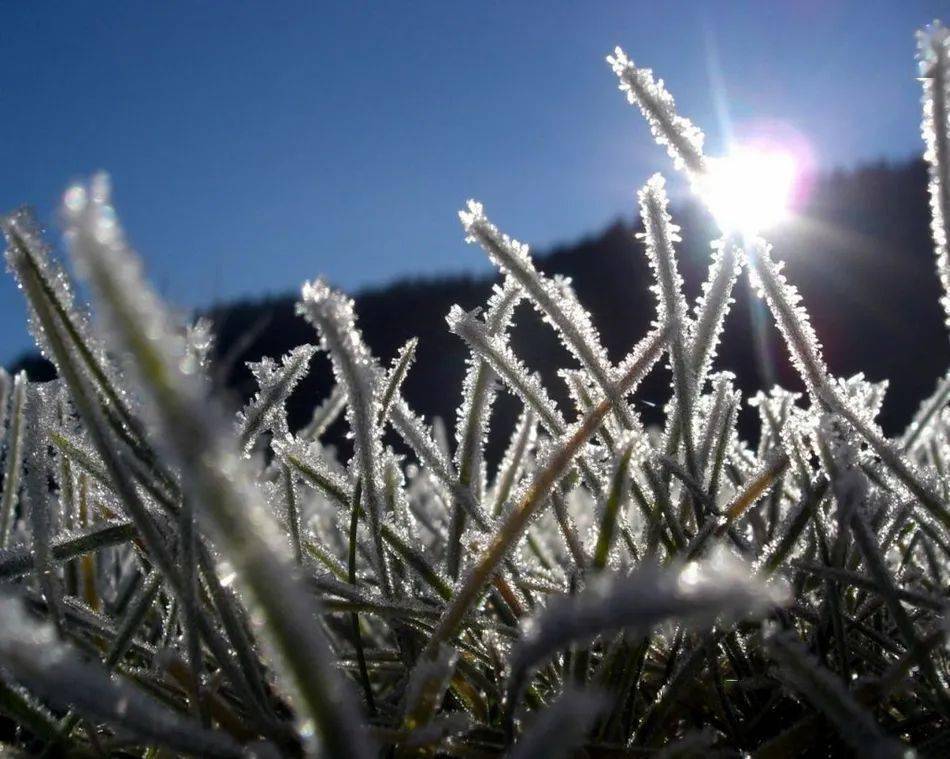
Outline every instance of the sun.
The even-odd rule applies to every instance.
[[[707,171],[700,184],[701,195],[723,233],[737,232],[747,236],[753,236],[773,228],[790,218],[794,193],[800,172],[798,163],[792,152],[774,148],[763,148],[748,146],[735,146],[726,156],[708,159]]]

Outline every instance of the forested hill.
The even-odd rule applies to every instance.
[[[920,161],[898,166],[877,165],[824,177],[815,184],[804,217],[773,237],[777,258],[785,260],[788,278],[800,287],[833,373],[845,376],[861,371],[871,380],[891,379],[882,419],[888,432],[897,433],[932,389],[950,360],[948,339],[938,301],[939,290],[930,238],[925,166]],[[404,386],[409,402],[429,419],[438,415],[454,426],[466,351],[460,339],[449,333],[444,319],[453,303],[471,309],[488,299],[494,279],[464,276],[407,280],[355,294],[360,327],[376,355],[386,364],[408,338],[419,337],[416,362]],[[612,359],[618,360],[647,329],[656,312],[646,260],[634,228],[618,221],[596,236],[536,256],[538,267],[548,273],[570,276],[582,302],[590,309]],[[295,293],[280,297],[218,305],[209,312],[215,324],[218,380],[233,391],[235,404],[256,390],[243,362],[282,354],[298,344],[317,340],[311,328],[294,314]],[[771,319],[742,276],[717,367],[735,371],[746,396],[766,384],[770,372],[785,387],[800,388]],[[572,365],[551,332],[526,305],[517,311],[513,340],[516,351],[532,367],[539,370],[557,400],[568,403],[556,368]],[[692,204],[674,210],[674,220],[683,227],[680,260],[691,301],[705,278],[714,230],[705,213]],[[291,423],[302,424],[316,400],[326,395],[330,381],[329,363],[321,356],[291,400]],[[646,418],[657,416],[649,404],[667,397],[668,373],[655,370],[639,394]],[[761,323],[767,342],[768,368],[757,357],[755,320]],[[516,405],[502,393],[498,406],[499,424],[511,418]],[[34,356],[20,360],[38,378],[50,372]],[[754,415],[748,410],[742,426],[751,433]]]

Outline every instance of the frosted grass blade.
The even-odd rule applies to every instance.
[[[367,739],[359,724],[351,693],[330,666],[328,644],[315,622],[319,609],[294,568],[293,560],[236,450],[230,449],[222,432],[227,428],[205,397],[206,385],[179,370],[180,346],[174,338],[164,308],[142,279],[137,261],[127,247],[121,230],[115,222],[106,179],[98,177],[88,189],[80,186],[66,194],[67,238],[78,268],[91,282],[109,329],[128,351],[143,392],[149,398],[155,426],[161,431],[162,446],[179,465],[187,491],[200,507],[199,518],[210,527],[217,541],[229,549],[229,557],[256,613],[266,622],[264,628],[282,667],[283,681],[293,693],[304,733],[315,730],[329,754],[336,756],[368,755]],[[141,326],[151,324],[148,334]]]
[[[163,746],[190,754],[218,757],[241,757],[241,748],[226,734],[206,730],[184,718],[123,680],[113,679],[102,667],[83,661],[76,651],[59,641],[52,626],[36,622],[28,617],[17,598],[0,598],[0,607],[5,623],[0,630],[0,659],[5,667],[31,690],[58,705],[75,707],[80,712],[123,728],[138,740]]]
[[[0,495],[0,548],[6,548],[19,495],[23,454],[24,420],[26,401],[27,378],[25,372],[20,371],[15,377],[11,397],[8,429],[6,439],[5,464],[2,495]]]
[[[347,407],[347,418],[354,435],[355,450],[354,455],[361,473],[364,497],[367,504],[368,520],[373,538],[379,578],[385,593],[391,596],[393,592],[387,559],[383,548],[380,526],[384,509],[382,477],[379,463],[382,457],[381,432],[379,425],[379,393],[380,370],[365,344],[356,324],[352,301],[331,289],[321,279],[304,285],[298,312],[310,321],[321,335],[321,347],[330,354],[338,384],[346,388],[348,400]]]
[[[945,321],[950,327],[950,31],[939,22],[918,33],[918,58],[923,89],[923,113],[922,132],[926,147],[924,156],[929,165],[929,186],[931,213],[931,229],[934,241],[937,271],[944,293],[942,301],[946,317]]]
[[[572,429],[555,452],[538,472],[515,508],[500,526],[487,550],[465,577],[426,646],[425,654],[432,656],[439,644],[451,639],[505,557],[522,536],[535,512],[545,503],[552,488],[600,425],[613,405],[611,398],[603,400]],[[639,353],[640,360],[632,365],[626,376],[614,389],[614,394],[625,394],[638,384],[659,357],[669,338],[668,330],[659,330],[641,341]]]
[[[282,358],[279,367],[272,359],[266,359],[248,365],[261,389],[240,413],[238,419],[238,430],[239,444],[245,455],[248,455],[258,436],[266,430],[276,431],[278,436],[282,436],[286,427],[284,404],[293,390],[308,370],[310,361],[316,350],[315,346],[303,345],[294,349]]]
[[[617,46],[613,55],[606,58],[619,80],[619,90],[624,93],[631,104],[637,105],[650,126],[651,131],[658,144],[665,146],[677,169],[686,171],[693,179],[705,172],[705,159],[703,155],[704,136],[701,130],[687,119],[677,114],[673,98],[665,87],[662,79],[655,79],[652,70],[637,67],[621,48]]]
[[[709,559],[667,568],[646,564],[629,574],[604,574],[594,579],[576,595],[551,599],[543,610],[530,621],[513,653],[508,699],[516,699],[530,670],[557,650],[572,642],[589,640],[599,634],[608,634],[623,630],[632,635],[644,634],[663,621],[670,619],[695,627],[710,625],[718,618],[734,618],[764,613],[786,600],[785,590],[779,586],[770,586],[753,577],[746,566],[723,550],[714,553]]]

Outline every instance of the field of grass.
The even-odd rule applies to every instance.
[[[662,82],[618,50],[608,59],[625,94],[723,228],[711,249],[708,278],[695,302],[684,292],[664,178],[655,174],[639,192],[643,240],[630,240],[631,256],[644,249],[654,276],[655,324],[617,365],[608,359],[592,319],[566,280],[538,272],[527,246],[500,231],[473,200],[460,213],[465,236],[485,250],[501,278],[483,309],[449,311],[446,325],[471,351],[452,433],[422,420],[401,395],[417,345],[411,340],[394,357],[374,357],[362,338],[352,301],[319,279],[303,286],[297,311],[314,326],[314,343],[251,366],[260,391],[234,419],[210,390],[208,323],[182,324],[144,279],[115,212],[106,175],[68,189],[62,203],[66,247],[93,305],[87,308],[25,211],[4,218],[8,264],[29,304],[32,335],[59,375],[47,384],[0,372],[0,433],[3,439],[0,539],[0,738],[11,752],[80,756],[472,756],[556,757],[793,755],[941,756],[950,751],[950,658],[946,650],[950,526],[950,374],[943,378],[903,435],[887,439],[876,422],[887,384],[831,376],[805,306],[759,228],[758,201],[767,188],[722,184],[697,127],[678,113]],[[737,278],[749,275],[780,330],[807,393],[771,388],[743,400],[731,374],[713,368]],[[950,321],[950,33],[937,23],[919,34],[919,52],[936,264]],[[529,309],[555,331],[574,362],[560,373],[574,404],[565,408],[512,350],[507,333],[517,308]],[[304,428],[290,430],[284,405],[319,350],[330,355],[336,384]],[[633,401],[642,378],[665,361],[673,381],[662,427],[645,426]],[[522,412],[498,467],[485,462],[494,399],[502,391],[518,398]],[[343,461],[321,436],[343,414],[352,438],[353,456]],[[740,439],[735,419],[744,402],[762,417],[758,441]]]

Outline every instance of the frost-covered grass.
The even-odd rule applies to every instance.
[[[209,325],[182,326],[150,288],[116,218],[106,177],[69,189],[62,204],[67,248],[95,303],[92,319],[24,211],[6,217],[7,260],[26,297],[36,343],[58,368],[59,380],[41,385],[0,372],[0,427],[5,439],[0,504],[0,734],[11,747],[53,755],[300,755],[605,756],[751,754],[765,757],[852,751],[874,756],[945,755],[950,745],[950,660],[946,648],[950,561],[950,374],[900,438],[886,439],[875,421],[887,383],[832,376],[804,306],[766,241],[726,231],[712,246],[708,279],[692,307],[676,265],[677,227],[672,223],[662,176],[651,177],[638,196],[658,313],[653,327],[619,364],[611,363],[588,313],[565,280],[538,272],[526,246],[501,232],[474,200],[459,214],[468,240],[483,247],[501,275],[495,293],[482,310],[449,312],[447,327],[471,348],[453,442],[446,445],[400,394],[416,349],[411,341],[386,366],[363,342],[351,301],[319,280],[304,285],[298,310],[315,327],[315,344],[251,367],[261,390],[234,419],[209,392]],[[774,388],[747,400],[761,415],[761,435],[753,446],[735,433],[741,398],[730,373],[712,371],[715,352],[742,268],[765,298],[807,390],[806,396]],[[937,272],[950,290],[950,34],[937,24],[919,35]],[[624,91],[700,194],[708,171],[701,132],[676,110],[662,83],[618,51],[609,59]],[[514,313],[526,303],[556,332],[576,363],[562,372],[575,406],[559,408],[541,379],[514,354],[507,336]],[[330,354],[337,386],[302,430],[289,430],[284,405],[318,349]],[[636,385],[662,360],[674,378],[664,428],[646,430],[637,413]],[[499,467],[487,467],[483,454],[497,392],[513,392],[524,407]],[[340,414],[346,415],[355,453],[343,461],[320,438]]]

